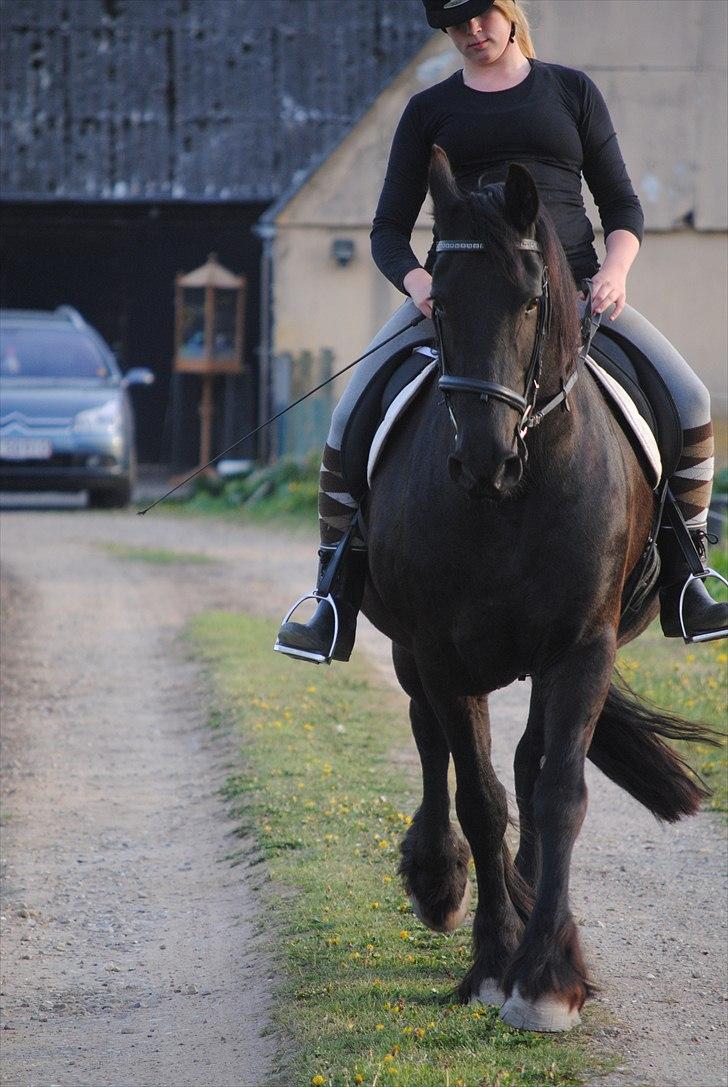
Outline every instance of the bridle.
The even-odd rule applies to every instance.
[[[457,435],[457,424],[449,396],[450,392],[466,392],[478,395],[484,403],[491,399],[499,400],[520,413],[516,434],[524,459],[526,454],[524,442],[528,430],[539,425],[545,416],[560,404],[569,412],[568,394],[578,379],[579,370],[575,368],[567,380],[562,379],[560,392],[539,408],[538,400],[543,364],[543,356],[551,321],[551,301],[549,292],[548,269],[544,262],[541,277],[541,293],[538,300],[537,323],[531,355],[526,374],[524,394],[498,383],[470,377],[456,376],[448,373],[442,331],[442,311],[435,300],[432,317],[438,339],[440,374],[438,385],[445,395],[445,401]],[[482,251],[487,247],[483,242],[463,240],[439,240],[436,246],[436,253],[459,251],[463,252]],[[533,239],[521,238],[517,244],[518,249],[543,255],[540,245]]]

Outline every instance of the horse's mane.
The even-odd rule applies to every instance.
[[[579,322],[576,302],[575,283],[563,249],[548,211],[540,206],[536,222],[536,239],[541,247],[544,260],[548,267],[549,287],[552,304],[551,329],[551,345],[557,356],[560,366],[574,359],[579,349]],[[503,275],[512,283],[523,285],[525,281],[525,269],[522,252],[515,247],[521,236],[506,217],[504,184],[489,184],[479,190],[462,194],[464,208],[469,214],[471,231],[474,238],[485,243]]]

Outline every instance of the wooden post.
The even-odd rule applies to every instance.
[[[214,374],[202,374],[202,394],[199,409],[201,423],[200,434],[200,444],[199,463],[200,467],[208,462],[212,454],[211,449],[213,413],[213,390]]]

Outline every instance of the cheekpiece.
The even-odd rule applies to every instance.
[[[428,24],[433,28],[445,30],[447,27],[466,22],[471,19],[480,15],[493,5],[494,0],[423,0]]]

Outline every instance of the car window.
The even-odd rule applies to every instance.
[[[108,379],[111,375],[110,370],[97,347],[91,339],[74,330],[48,329],[2,329],[0,333],[0,376],[24,378]]]

